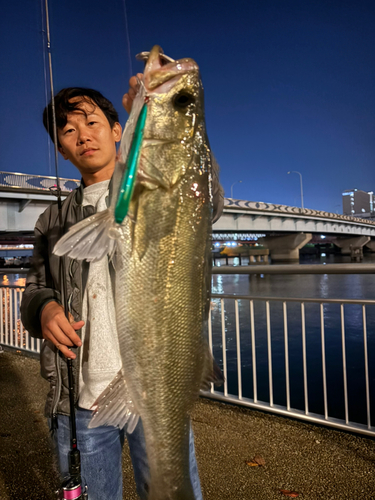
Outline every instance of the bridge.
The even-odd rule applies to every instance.
[[[311,240],[314,234],[335,236],[334,244],[341,248],[342,254],[350,254],[353,249],[361,249],[366,245],[371,251],[375,251],[375,221],[363,219],[321,211],[300,208],[277,204],[239,200],[225,198],[224,214],[213,226],[214,233],[224,238],[231,238],[249,233],[264,235],[257,241],[270,250],[272,261],[298,259],[299,250]],[[6,172],[0,172],[0,243],[30,242],[36,220],[52,201],[56,200],[56,179],[52,177]],[[63,198],[79,185],[80,180],[63,178],[61,183]]]
[[[299,249],[311,241],[313,234],[328,235],[336,237],[332,241],[341,249],[341,254],[350,254],[352,249],[361,249],[366,245],[371,251],[375,251],[375,226],[375,221],[310,209],[304,209],[278,204],[251,201],[237,200],[226,198],[223,215],[214,225],[213,229],[215,233],[227,235],[223,239],[229,238],[230,234],[257,233],[266,234],[257,241],[269,249],[273,261],[282,260],[297,260]]]

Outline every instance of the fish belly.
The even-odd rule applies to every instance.
[[[151,499],[189,500],[194,498],[189,478],[189,413],[198,395],[202,379],[204,359],[202,329],[207,293],[205,276],[209,271],[206,256],[210,239],[210,215],[207,200],[198,201],[185,192],[189,186],[183,186],[170,193],[161,190],[147,191],[140,197],[136,223],[130,223],[128,230],[131,246],[124,241],[121,268],[117,271],[116,303],[119,340],[124,372],[131,397],[142,419],[145,435],[151,477],[150,494]]]

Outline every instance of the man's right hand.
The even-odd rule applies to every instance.
[[[130,114],[133,103],[133,101],[139,89],[139,80],[141,80],[143,76],[143,74],[141,73],[137,73],[137,75],[131,77],[129,81],[129,89],[127,93],[123,96],[122,102],[124,107],[126,111]]]
[[[81,346],[82,343],[75,331],[83,327],[85,321],[74,322],[73,317],[70,315],[71,322],[68,321],[65,315],[63,307],[55,301],[50,301],[43,309],[41,315],[41,326],[43,338],[50,341],[60,350],[62,354],[68,358],[75,359],[76,355],[67,347],[76,346]]]

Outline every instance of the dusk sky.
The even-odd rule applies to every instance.
[[[66,86],[92,87],[99,90],[111,100],[120,113],[121,124],[125,123],[127,116],[121,105],[122,95],[127,91],[129,77],[144,66],[135,60],[135,54],[158,44],[173,58],[192,57],[200,67],[205,91],[207,128],[210,142],[221,168],[221,181],[228,197],[232,183],[241,180],[232,189],[235,198],[300,206],[299,176],[286,174],[293,169],[303,175],[304,207],[341,213],[341,191],[348,189],[375,190],[375,0],[255,0],[173,2],[169,0],[154,2],[149,0],[127,1],[128,33],[126,28],[123,0],[49,0],[55,92]],[[3,2],[0,24],[1,117],[0,130],[0,170],[53,176],[53,152],[40,118],[46,102],[43,55],[41,0],[21,0],[17,2]],[[60,177],[78,178],[79,174],[72,165],[59,158]]]

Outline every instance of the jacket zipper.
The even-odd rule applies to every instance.
[[[57,409],[60,398],[61,388],[62,386],[60,361],[59,351],[57,350],[55,354],[55,363],[57,378],[52,408],[52,417],[51,426],[52,430],[57,429],[58,425],[57,414]],[[71,307],[71,302],[73,293],[72,292],[68,298],[68,309],[70,313]],[[69,268],[69,277],[72,278],[72,270],[73,260],[70,261]]]
[[[56,372],[57,376],[56,379],[56,383],[54,397],[53,401],[52,410],[51,429],[52,431],[58,428],[57,413],[57,408],[60,397],[61,387],[62,383],[61,378],[60,359],[59,355],[59,351],[57,350],[55,354],[55,360]]]
[[[71,306],[73,295],[73,290],[72,290],[69,296],[67,301],[68,303],[68,309],[70,313],[71,311]],[[71,259],[70,261],[68,274],[69,274],[70,279],[72,282],[72,272],[73,262],[75,262]]]
[[[57,429],[58,425],[57,416],[57,410],[58,404],[60,400],[60,396],[62,384],[61,375],[61,361],[58,350],[55,354],[56,380],[55,392],[54,394],[52,407],[51,430]],[[72,278],[72,272],[73,260],[71,260],[69,267],[69,271],[68,273],[71,280]],[[69,312],[71,309],[71,303],[73,295],[73,290],[68,299],[68,306]],[[83,219],[83,208],[82,203],[80,206],[81,220]],[[82,302],[82,281],[81,283],[81,304]],[[75,394],[76,403],[78,399],[78,394]],[[78,362],[78,378],[79,376],[79,364]]]

